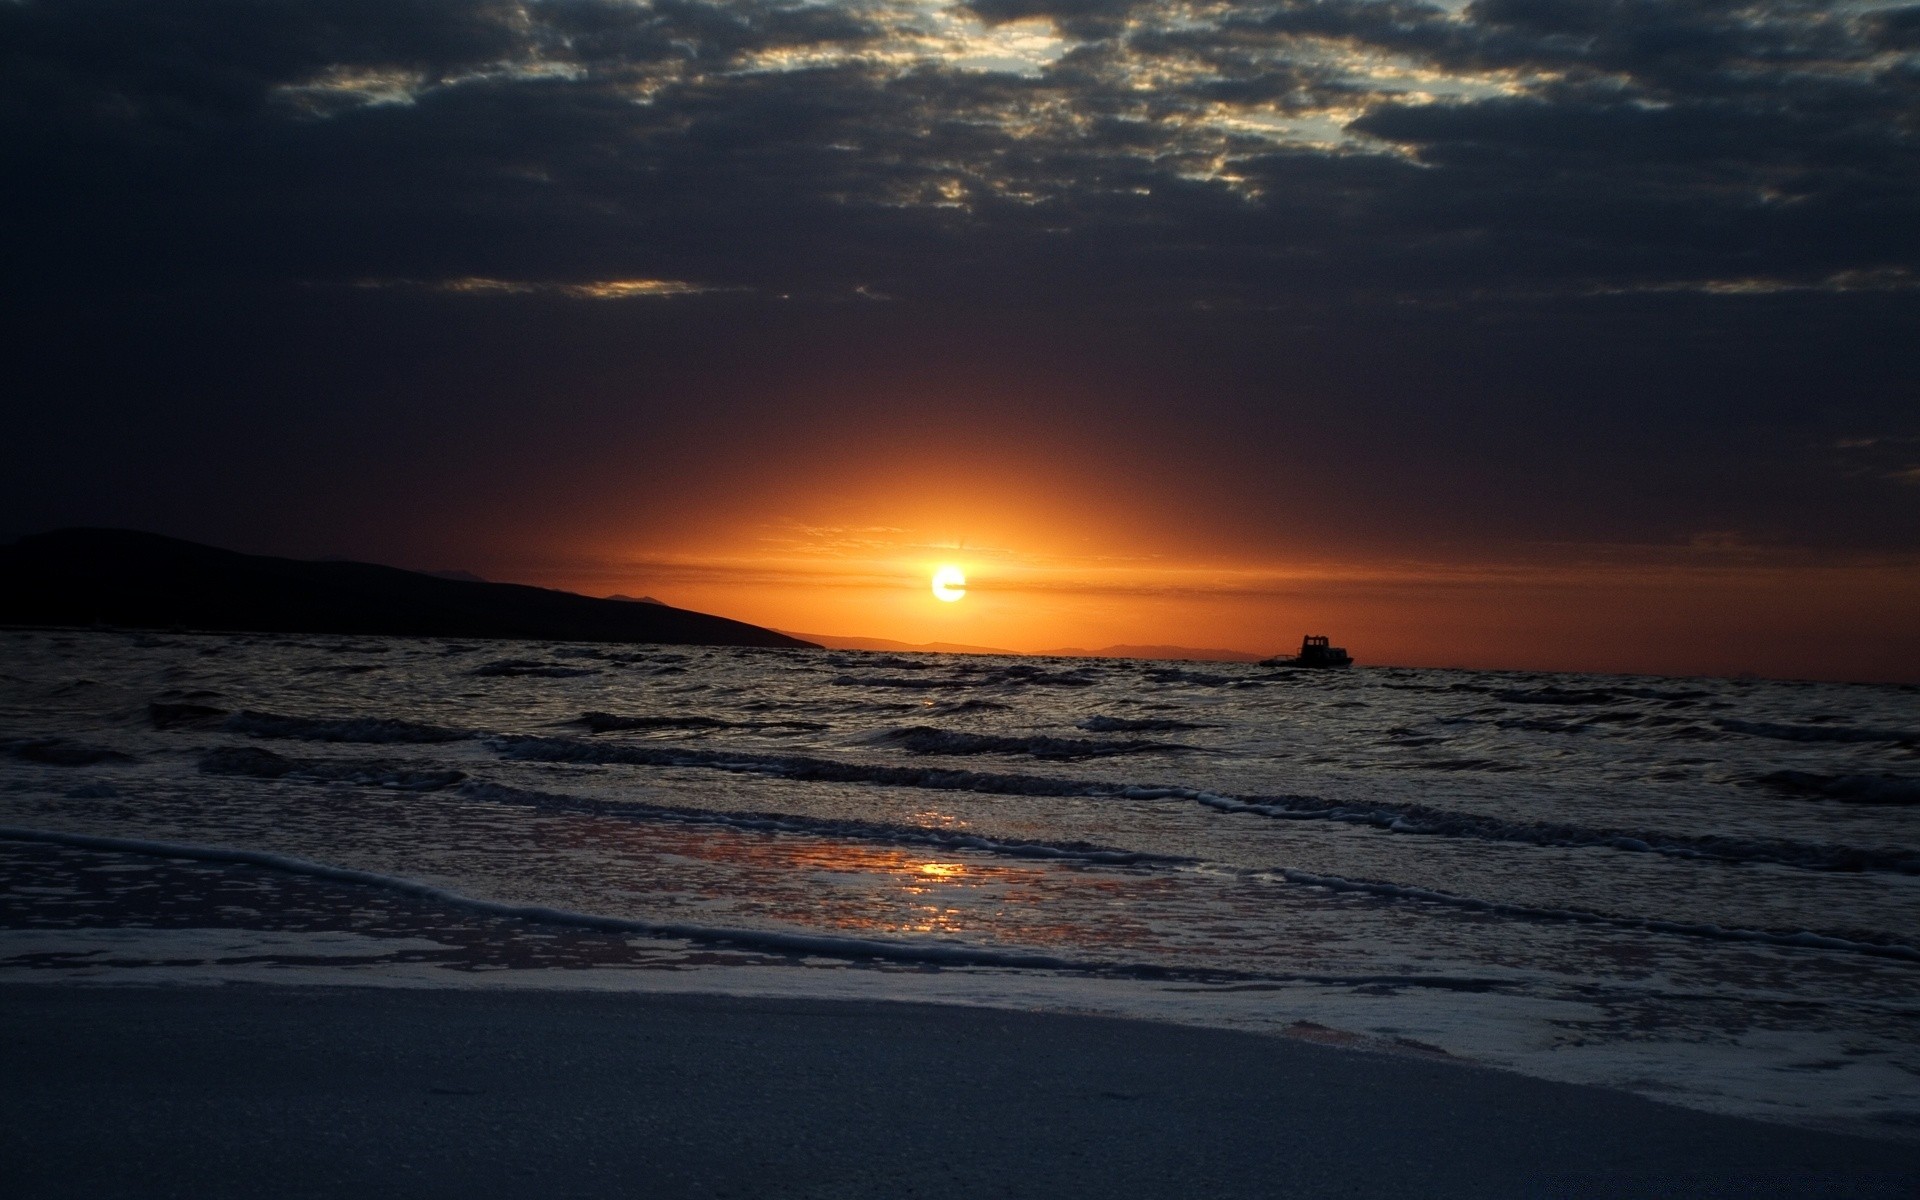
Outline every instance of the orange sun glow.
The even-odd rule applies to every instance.
[[[951,566],[942,566],[935,571],[932,577],[931,586],[934,596],[943,601],[950,602],[960,601],[966,594],[966,577],[959,567]]]

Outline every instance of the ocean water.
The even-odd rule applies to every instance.
[[[1920,1138],[1920,690],[1911,687],[1382,668],[1300,673],[1248,665],[393,639],[0,630],[0,979],[330,981],[402,986],[627,988],[908,999],[1123,1014],[1432,1055],[1635,1092],[1694,1107],[1899,1138]]]

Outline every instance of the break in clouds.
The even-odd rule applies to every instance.
[[[1478,0],[1461,8],[1398,2],[1183,3],[1123,0],[826,3],[422,0],[30,0],[0,5],[0,127],[10,164],[5,192],[14,264],[47,289],[197,278],[656,298],[709,289],[833,299],[1101,300],[1253,308],[1343,298],[1400,305],[1636,293],[1882,292],[1914,289],[1920,236],[1920,7],[1704,0]]]

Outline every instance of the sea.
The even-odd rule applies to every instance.
[[[1221,663],[389,638],[0,630],[0,981],[581,989],[914,1001],[1108,1015],[1267,1033],[1618,1089],[1698,1109],[1920,1142],[1920,689],[1910,686],[1371,667],[1326,672]]]

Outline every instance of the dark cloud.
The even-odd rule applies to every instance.
[[[1920,5],[1882,11],[1866,19],[1865,24],[1870,31],[1876,46],[1884,50],[1909,52],[1920,48]]]
[[[670,0],[648,4],[619,0],[553,0],[535,7],[528,15],[542,27],[553,52],[599,68],[616,70],[669,60],[724,66],[742,54],[760,50],[824,45],[855,46],[879,39],[884,31],[852,10],[833,7],[750,3],[701,3],[696,0]]]
[[[1045,17],[1075,46],[1024,74],[975,70],[903,11],[772,4],[320,0],[42,3],[0,11],[16,179],[8,204],[39,268],[170,278],[202,269],[305,280],[501,274],[574,279],[662,273],[786,293],[850,291],[884,274],[890,295],[958,294],[1009,274],[1049,294],[1138,292],[1208,303],[1279,303],[1343,270],[1356,287],[1557,290],[1776,275],[1799,281],[1912,264],[1919,165],[1910,131],[1915,75],[1885,57],[1910,11],[1848,17],[1839,8],[1634,0],[1478,0],[1462,18],[1400,1],[1240,5],[1180,21],[1149,4],[1012,0],[971,10],[993,23]]]
[[[977,0],[965,6],[990,25],[1029,20],[1047,20],[1072,37],[1090,40],[1111,37],[1124,31],[1129,19],[1137,11],[1151,8],[1154,0]]]
[[[871,310],[891,306],[896,340],[940,330],[924,360],[952,374],[970,361],[1035,363],[1029,338],[1089,361],[1134,345],[1164,356],[1197,440],[1268,446],[1293,418],[1343,444],[1370,444],[1377,485],[1417,509],[1410,481],[1449,490],[1471,519],[1510,523],[1516,491],[1540,495],[1538,528],[1652,537],[1751,523],[1808,540],[1852,504],[1879,545],[1909,544],[1914,490],[1896,470],[1842,474],[1827,449],[1840,437],[1911,437],[1912,319],[1920,299],[1920,9],[1709,0],[1479,0],[1459,12],[1402,0],[1192,4],[1147,0],[979,0],[966,8],[681,0],[28,0],[0,5],[0,251],[18,356],[46,402],[84,390],[109,412],[144,374],[88,364],[83,312],[110,307],[113,337],[145,349],[155,402],[187,404],[195,369],[234,351],[214,319],[173,341],[139,332],[169,305],[298,314],[227,366],[214,392],[309,413],[337,392],[275,375],[289,361],[353,396],[318,338],[354,338],[369,413],[460,380],[509,411],[506,362],[478,381],[445,364],[454,327],[600,387],[553,357],[558,344],[605,371],[687,381],[690,361],[725,358],[739,321],[769,320],[785,367],[850,380],[878,351]],[[1828,482],[1779,485],[1803,448]],[[626,297],[619,317],[577,315],[601,296]],[[1649,495],[1666,495],[1687,514],[1663,526]],[[1105,324],[1128,333],[1116,342],[1075,340]],[[551,342],[502,333],[523,318]],[[643,366],[623,365],[617,348],[641,343]],[[824,330],[865,330],[849,350]],[[569,321],[606,342],[579,344]]]

